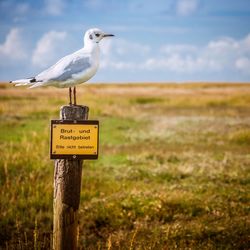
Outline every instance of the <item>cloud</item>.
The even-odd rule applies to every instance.
[[[235,65],[237,69],[245,74],[250,75],[250,58],[244,57],[240,57],[242,58],[238,58],[235,63]]]
[[[181,44],[174,44],[176,45],[168,44],[170,45],[166,45],[162,46],[160,50],[164,53],[168,54],[179,53],[193,53],[197,52],[197,47],[193,45]]]
[[[65,3],[64,0],[45,0],[45,8],[47,13],[54,16],[57,16],[62,14],[65,7]]]
[[[160,27],[152,26],[132,25],[134,26],[128,25],[130,26],[124,25],[111,25],[107,28],[109,28],[109,30],[120,32],[132,32],[130,31],[139,32],[143,32],[155,34],[162,34],[164,33],[165,35],[170,34],[170,35],[175,34],[185,34],[191,31],[190,30],[190,29],[185,27],[171,26],[166,27],[168,26]]]
[[[114,40],[111,39],[107,40],[104,39],[100,45],[101,51],[104,55],[111,55],[123,57],[134,55],[139,56],[144,56],[149,54],[151,50],[151,48],[149,45],[132,42],[124,39],[120,39],[118,38]]]
[[[8,34],[7,35],[4,43],[2,44],[0,44],[0,55],[2,59],[2,61],[4,57],[7,60],[23,60],[28,57],[27,56],[27,55],[22,37],[21,30],[17,28],[12,28]]]
[[[151,50],[151,47],[145,44],[142,44],[129,41],[122,39],[118,39],[118,38],[114,40],[104,40],[101,44],[101,50],[103,57],[102,59],[101,57],[101,65],[100,63],[101,68],[112,68],[121,70],[125,69],[130,70],[136,69],[137,67],[137,62],[140,62],[140,59],[142,59],[149,55]],[[135,59],[131,62],[130,60],[131,56]]]
[[[235,71],[240,70],[245,72],[249,71],[250,49],[249,34],[247,37],[240,40],[236,40],[230,37],[226,37],[211,41],[209,41],[207,45],[203,46],[195,46],[186,44],[172,45],[166,45],[162,46],[161,51],[166,55],[159,55],[155,58],[151,58],[147,60],[143,66],[144,67],[149,70],[155,69],[168,70],[173,72],[182,73],[213,72],[231,71],[231,70]]]
[[[177,14],[181,16],[187,16],[191,15],[197,11],[198,7],[198,0],[178,0],[176,7]]]
[[[171,57],[157,59],[153,58],[147,59],[142,68],[144,69],[151,70],[156,70],[154,69],[161,70],[166,70],[174,72],[184,73],[188,73],[192,72],[199,71],[209,66],[209,61],[207,61],[199,57],[195,58],[191,56],[182,56],[178,54],[174,54],[170,56]]]
[[[137,57],[139,55],[145,55],[149,53],[151,48],[150,47],[150,46],[143,44],[132,42],[127,41],[123,39],[116,39],[116,42],[113,43],[113,45],[115,52],[121,56],[127,55],[128,53],[132,54],[136,53]]]
[[[135,71],[170,72],[183,75],[206,74],[220,74],[227,75],[227,72],[241,73],[249,75],[250,73],[250,34],[245,37],[245,38],[237,40],[229,37],[224,37],[213,40],[202,46],[198,46],[187,44],[166,44],[157,49],[154,49],[147,45],[143,44],[134,43],[127,41],[114,42],[111,46],[109,45],[104,58],[102,66],[103,68],[110,69]],[[131,55],[133,55],[133,60],[131,60]]]
[[[40,67],[44,67],[48,66],[56,60],[62,53],[64,47],[62,41],[66,38],[67,34],[66,32],[50,31],[48,33],[44,34],[40,40],[38,41],[35,49],[33,53],[32,60],[33,65]]]

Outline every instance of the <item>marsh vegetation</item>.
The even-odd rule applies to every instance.
[[[84,161],[83,171],[80,210],[79,239],[80,249],[248,249],[250,242],[249,194],[250,183],[250,85],[243,84],[162,84],[86,85],[78,87],[78,103],[90,106],[90,119],[100,120],[100,156],[98,161]],[[52,88],[30,90],[2,84],[0,90],[0,120],[1,128],[0,139],[1,143],[0,162],[0,249],[50,249],[52,244],[53,162],[49,158],[49,129],[50,119],[58,119],[60,106],[67,104],[67,90],[60,90]]]

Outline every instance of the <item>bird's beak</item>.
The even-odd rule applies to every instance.
[[[111,34],[104,34],[103,37],[113,37],[115,35]]]

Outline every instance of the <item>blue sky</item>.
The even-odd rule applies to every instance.
[[[250,82],[250,0],[151,0],[39,0],[35,1],[27,0],[0,0],[0,80],[6,80],[34,76],[64,56],[82,47],[84,33],[88,28],[97,27],[102,29],[106,32],[116,34],[115,38],[104,41],[101,45],[101,64],[98,72],[91,82],[176,82],[199,81],[225,81]]]

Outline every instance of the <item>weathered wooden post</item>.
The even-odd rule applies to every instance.
[[[88,114],[89,110],[88,106],[70,105],[68,106],[62,106],[60,113],[60,120],[51,120],[51,137],[50,158],[55,160],[54,178],[53,225],[53,250],[77,250],[78,226],[78,212],[80,199],[82,168],[83,159],[98,159],[99,129],[99,121],[88,120]]]
[[[82,159],[55,159],[54,180],[54,207],[53,222],[54,226],[53,231],[53,249],[58,250],[72,250],[77,249],[78,215],[78,211],[80,200],[81,181],[82,171]],[[60,118],[63,120],[74,120],[72,121],[87,120],[88,118],[88,114],[89,108],[85,106],[62,106],[60,113]]]

